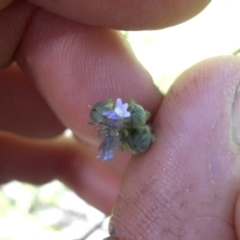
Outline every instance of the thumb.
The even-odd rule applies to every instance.
[[[192,67],[180,76],[163,101],[152,126],[157,139],[148,152],[140,157],[132,159],[125,174],[117,201],[113,210],[109,228],[111,236],[121,239],[165,239],[214,240],[225,239],[232,240],[236,239],[234,224],[234,205],[240,189],[239,159],[239,135],[234,133],[239,129],[240,98],[239,92],[240,70],[240,59],[233,57],[219,57],[202,62]]]

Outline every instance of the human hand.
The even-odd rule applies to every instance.
[[[239,60],[234,58],[213,59],[195,66],[182,75],[160,105],[161,97],[146,71],[142,68],[121,36],[116,31],[95,26],[88,26],[80,23],[124,29],[140,29],[165,27],[182,21],[196,14],[208,2],[204,1],[196,1],[189,7],[189,1],[178,1],[172,5],[166,1],[160,3],[152,1],[140,11],[132,0],[130,6],[121,1],[120,6],[107,1],[105,5],[85,3],[81,6],[61,1],[57,6],[54,2],[44,1],[38,2],[51,12],[38,9],[25,1],[16,1],[0,13],[1,51],[1,67],[7,66],[13,58],[20,65],[21,69],[14,66],[1,72],[1,100],[9,99],[9,91],[3,91],[18,79],[17,94],[11,94],[12,102],[27,103],[29,104],[9,105],[10,101],[3,107],[12,111],[1,110],[1,121],[17,116],[15,125],[2,124],[0,137],[1,145],[1,182],[16,179],[40,184],[53,178],[59,178],[69,185],[80,195],[103,211],[109,212],[115,200],[122,174],[129,159],[120,155],[112,162],[104,164],[96,160],[97,147],[93,146],[94,130],[86,125],[89,120],[89,110],[87,106],[104,99],[109,95],[115,98],[120,97],[126,100],[132,97],[154,115],[153,127],[157,140],[148,152],[137,158],[132,159],[126,171],[118,199],[113,212],[110,231],[121,239],[162,239],[204,239],[236,239],[234,225],[234,206],[238,192],[238,159],[237,144],[232,140],[231,129],[231,107],[238,82]],[[10,130],[23,136],[48,138],[61,133],[65,126],[70,127],[80,140],[77,144],[74,140],[61,139],[35,140],[10,134]],[[50,12],[77,21],[71,22]],[[19,122],[20,113],[28,119]],[[143,14],[150,9],[152,14]],[[22,71],[27,74],[29,78],[24,77]],[[236,213],[236,227],[239,218]]]

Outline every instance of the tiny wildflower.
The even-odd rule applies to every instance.
[[[130,117],[130,113],[131,112],[127,111],[128,107],[128,103],[122,104],[122,101],[119,97],[116,101],[116,104],[114,110],[103,111],[102,114],[104,116],[105,116],[110,119],[114,119],[117,120]]]
[[[134,155],[145,152],[149,148],[151,144],[155,139],[150,126],[146,124],[150,114],[149,112],[145,111],[143,107],[137,104],[131,99],[130,104],[126,103],[123,104],[120,98],[117,99],[115,105],[110,97],[107,102],[99,102],[93,105],[91,109],[90,116],[93,121],[88,124],[93,124],[99,127],[98,131],[98,135],[102,140],[98,150],[101,152],[97,157],[102,159],[104,161],[108,161],[112,159],[115,151],[125,151],[129,150],[133,152]]]
[[[101,158],[103,161],[107,161],[112,159],[113,157],[114,150],[113,149],[109,149],[105,151],[101,154],[97,156],[97,158]]]

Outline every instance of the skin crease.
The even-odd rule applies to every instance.
[[[237,197],[239,192],[239,157],[238,146],[232,138],[232,123],[231,116],[235,93],[240,78],[239,59],[232,57],[226,57],[211,59],[194,66],[178,79],[167,96],[163,97],[154,85],[150,77],[134,56],[130,48],[122,36],[115,30],[95,26],[101,16],[90,14],[94,5],[89,9],[86,5],[86,14],[81,19],[67,20],[69,12],[73,11],[70,3],[65,13],[61,8],[65,4],[44,7],[48,12],[24,1],[19,0],[0,11],[0,41],[1,69],[16,61],[20,67],[12,66],[2,72],[1,81],[5,81],[5,88],[10,86],[12,73],[18,76],[18,96],[24,95],[26,82],[21,80],[22,72],[28,77],[27,81],[31,82],[36,102],[28,100],[29,110],[22,104],[23,112],[28,111],[30,116],[49,114],[52,123],[41,127],[43,136],[53,125],[60,126],[45,139],[33,139],[28,137],[39,137],[38,127],[40,119],[36,118],[29,128],[20,136],[16,129],[22,129],[24,125],[17,122],[13,129],[0,132],[0,173],[2,183],[14,179],[40,184],[58,178],[67,184],[90,203],[109,214],[118,194],[110,226],[110,233],[121,239],[239,239],[239,202]],[[114,98],[120,97],[126,102],[132,97],[152,113],[153,127],[157,140],[148,152],[131,160],[128,166],[129,154],[119,155],[112,161],[104,164],[96,160],[97,146],[95,139],[95,129],[87,126],[89,110],[88,106],[110,95]],[[102,17],[101,25],[124,29],[139,29],[164,27],[180,22],[198,12],[206,5],[207,1],[199,1],[190,8],[186,7],[189,1],[158,1],[163,4],[151,12],[144,21],[137,22],[126,16]],[[78,139],[65,139],[54,136],[63,130],[63,126],[72,128]],[[156,19],[154,11],[167,12],[154,22],[148,19]],[[9,105],[13,113],[20,111],[15,105]],[[119,6],[122,14],[124,6]],[[119,195],[118,189],[122,181]]]

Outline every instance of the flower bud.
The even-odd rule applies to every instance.
[[[106,118],[101,114],[105,111],[112,110],[113,110],[113,103],[109,101],[110,102],[99,102],[93,105],[91,109],[90,116],[93,124],[100,124],[104,122]]]
[[[149,116],[149,114],[145,111],[143,107],[137,104],[132,100],[128,109],[128,110],[131,114],[130,116],[130,120],[131,128],[134,129],[138,128],[145,125],[147,120]]]
[[[134,154],[137,154],[145,152],[149,147],[151,144],[155,139],[151,131],[151,128],[147,125],[146,125],[139,128],[135,129],[127,136],[126,140],[129,146],[129,147]]]

